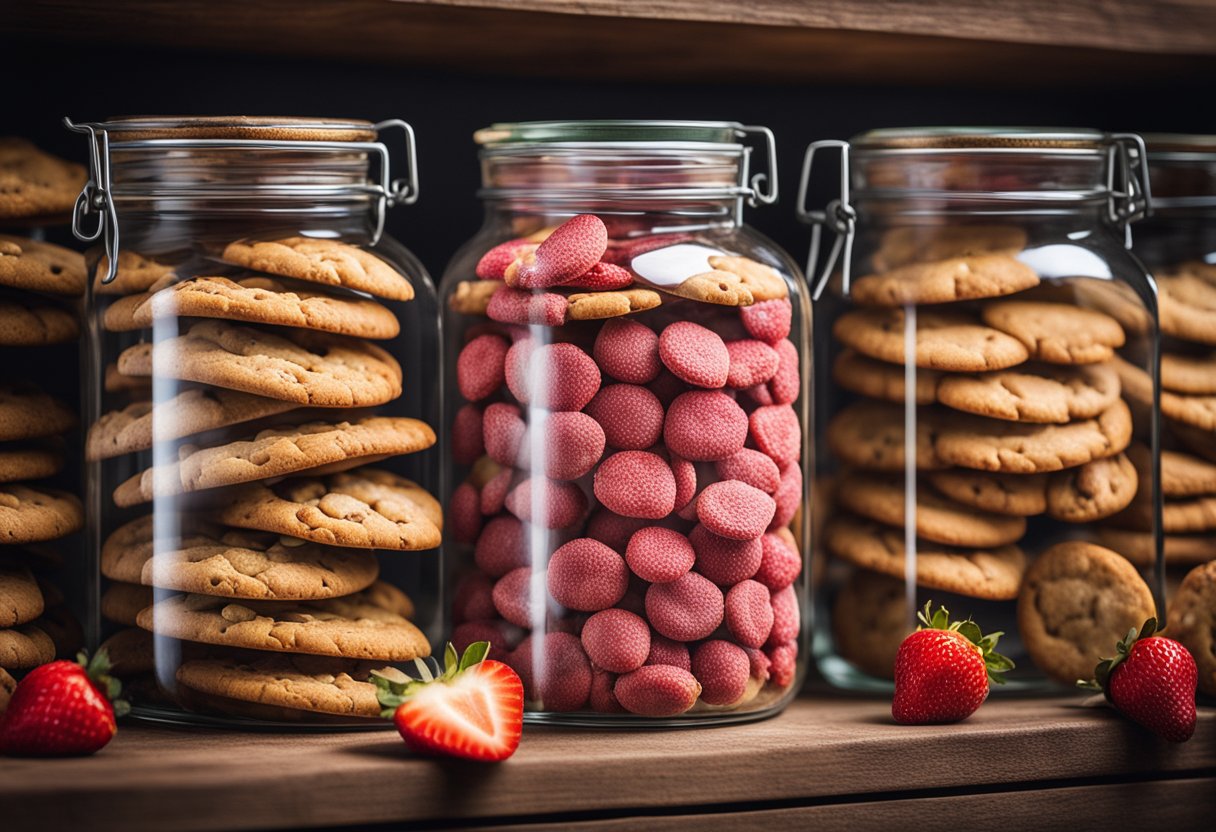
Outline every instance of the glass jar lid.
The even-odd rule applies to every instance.
[[[858,153],[873,150],[1008,150],[1027,149],[1100,151],[1108,144],[1107,133],[1085,128],[999,127],[953,127],[922,127],[884,128],[867,131],[852,138],[849,143]]]
[[[747,130],[742,124],[735,122],[700,121],[620,120],[580,120],[576,121],[548,121],[497,123],[474,132],[474,142],[488,148],[513,145],[545,143],[683,143],[739,145]]]
[[[116,142],[145,140],[195,139],[362,142],[374,141],[377,137],[377,126],[369,121],[356,119],[306,118],[273,116],[130,116],[109,119],[102,125]]]

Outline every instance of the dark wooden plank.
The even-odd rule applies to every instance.
[[[928,789],[953,789],[1111,777],[1155,777],[1216,769],[1216,709],[1204,708],[1196,738],[1180,747],[1159,742],[1106,709],[1083,707],[1079,698],[996,699],[962,725],[909,728],[893,725],[886,700],[817,696],[798,700],[782,716],[760,723],[711,729],[658,732],[586,731],[529,728],[517,756],[499,767],[411,759],[396,734],[260,734],[125,725],[115,742],[97,758],[48,761],[0,761],[0,814],[7,830],[56,828],[71,825],[127,829],[284,828],[432,819],[528,817],[594,810],[627,813],[741,803],[803,802]]]

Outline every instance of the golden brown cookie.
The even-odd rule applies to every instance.
[[[203,320],[191,327],[185,334],[159,342],[154,349],[150,343],[137,344],[119,355],[118,370],[125,375],[158,376],[198,382],[296,403],[324,407],[351,407],[380,405],[401,395],[401,367],[385,350],[364,341],[296,330],[285,337],[216,320]]]
[[[1163,352],[1161,356],[1161,384],[1163,389],[1176,393],[1191,395],[1216,395],[1216,352],[1194,355],[1169,352]]]
[[[1216,395],[1184,395],[1162,390],[1160,394],[1160,412],[1172,421],[1209,433],[1216,432]],[[1152,407],[1152,381],[1148,371],[1117,356],[1113,365],[1117,370],[1126,397],[1144,408]]]
[[[1012,257],[1026,247],[1027,235],[1021,227],[1013,226],[951,224],[931,226],[902,226],[884,232],[872,260],[875,271],[884,272],[913,263],[928,263],[956,258],[1001,254]]]
[[[1065,425],[1042,425],[991,420],[962,414],[944,421],[933,444],[938,458],[948,464],[981,470],[1011,473],[1035,473],[1056,471],[1112,456],[1123,451],[1130,442],[1132,429],[1131,414],[1123,400],[1119,400],[1096,418],[1072,422]]]
[[[989,512],[1019,516],[1035,516],[1046,512],[1048,476],[1044,474],[1010,474],[992,473],[967,469],[951,469],[931,472],[925,476],[936,489],[957,502]]]
[[[861,305],[896,307],[906,305],[931,304],[1000,297],[1038,286],[1039,278],[1033,269],[1012,257],[1000,254],[967,256],[904,265],[882,273],[863,276],[852,281],[850,297]]]
[[[381,710],[375,685],[368,681],[370,672],[379,666],[375,663],[346,661],[314,656],[269,654],[264,657],[234,657],[223,659],[202,659],[187,661],[177,670],[177,682],[191,690],[235,701],[304,712],[379,719]]]
[[[104,370],[103,389],[105,393],[125,393],[144,398],[150,397],[152,384],[150,378],[137,376],[126,376],[119,372],[116,361],[107,364]]]
[[[839,353],[833,363],[833,379],[837,385],[847,390],[872,398],[903,404],[906,395],[904,366],[876,360],[862,355],[851,349],[845,349]],[[915,395],[917,404],[927,405],[937,402],[937,389],[943,374],[932,370],[916,369]]]
[[[571,320],[596,320],[622,316],[655,308],[661,304],[661,296],[655,290],[636,289],[628,289],[575,293],[568,296],[567,318]]]
[[[414,297],[413,288],[408,278],[372,252],[335,240],[292,237],[274,241],[240,241],[229,244],[221,255],[225,261],[254,270],[329,286],[351,289],[391,300],[408,301]]]
[[[1021,539],[1027,527],[1024,517],[983,512],[954,502],[927,489],[920,489],[916,497],[915,520],[917,536],[923,540],[959,547],[994,547],[1013,543]],[[905,523],[905,491],[902,476],[854,472],[840,479],[836,492],[837,501],[845,508],[861,516],[892,526],[902,527]]]
[[[1096,460],[1052,474],[1049,479],[1046,493],[1048,514],[1059,520],[1075,523],[1089,522],[1111,516],[1128,506],[1136,496],[1139,480],[1136,468],[1124,453],[1112,457]]]
[[[1038,364],[1027,364],[1010,369],[978,374],[949,374],[943,377],[937,386],[937,400],[951,408],[983,416],[1019,422],[1064,424],[1072,420],[1093,418],[1114,404],[1121,390],[1118,373],[1110,364],[1095,364],[1072,367],[1054,367]]]
[[[363,469],[349,474],[338,474],[321,479],[296,479],[273,484],[251,484],[233,489],[227,502],[214,513],[218,521],[228,525],[273,532],[324,544],[360,548],[381,548],[397,550],[423,550],[435,548],[440,542],[441,519],[437,501],[414,483],[384,472]]]
[[[1161,455],[1161,486],[1164,497],[1186,497],[1216,494],[1216,464],[1182,451],[1162,450]],[[1151,453],[1148,447],[1136,441],[1127,449],[1127,454],[1143,477],[1147,476],[1151,465]]]
[[[916,315],[915,362],[918,367],[955,372],[978,372],[1003,369],[1023,363],[1030,356],[1027,348],[1015,338],[980,323],[964,312],[923,309]],[[905,364],[905,349],[906,311],[901,308],[867,308],[852,310],[839,317],[833,327],[834,336],[845,345],[868,357],[901,365]]]
[[[63,433],[76,426],[76,418],[74,412],[59,400],[31,385],[0,383],[0,441],[8,441],[38,438]]]
[[[788,288],[783,278],[774,268],[747,257],[720,255],[710,255],[708,261],[715,274],[728,273],[737,276],[739,284],[749,291],[755,302],[788,298]]]
[[[118,630],[100,645],[99,650],[105,650],[111,662],[111,674],[121,679],[139,675],[153,673],[155,669],[155,661],[154,638],[151,633],[137,627]]]
[[[498,280],[470,280],[458,283],[449,299],[449,307],[454,311],[460,314],[482,316],[486,315],[491,297],[505,284]]]
[[[903,581],[890,576],[855,568],[837,596],[832,611],[832,627],[834,643],[838,654],[864,673],[878,678],[893,679],[896,654],[903,640],[913,630]]]
[[[30,622],[42,615],[44,608],[43,595],[35,579],[28,569],[18,566],[7,566],[0,562],[0,628],[9,628]]]
[[[64,463],[63,442],[46,439],[0,444],[0,483],[39,479],[52,476],[62,470]]]
[[[1018,624],[1025,646],[1036,666],[1054,680],[1070,686],[1080,679],[1090,679],[1100,658],[1112,655],[1116,644],[1131,629],[1141,627],[1147,619],[1157,615],[1152,594],[1132,563],[1114,551],[1084,541],[1067,541],[1053,546],[1039,556],[1026,573],[1018,599]]]
[[[72,209],[86,182],[86,172],[83,166],[46,153],[25,139],[14,137],[1,137],[0,142],[0,219],[24,218],[63,213]]]
[[[81,529],[83,525],[83,510],[80,500],[67,492],[54,489],[32,488],[22,484],[0,484],[0,545],[39,542],[58,539]]]
[[[827,428],[827,440],[830,448],[842,462],[864,469],[886,471],[902,470],[905,464],[905,424],[903,407],[891,403],[862,401],[846,406],[833,417]],[[918,413],[916,428],[916,467],[924,471],[949,467],[935,452],[940,416],[936,411],[921,409]]]
[[[138,614],[153,603],[153,590],[149,587],[112,581],[102,594],[100,601],[100,611],[103,618],[114,623],[129,627],[138,626],[137,621]]]
[[[86,283],[86,268],[83,256],[77,252],[46,242],[0,234],[0,286],[27,291],[39,292],[76,297],[83,294]],[[0,205],[3,201],[3,189],[0,189]]]
[[[430,427],[419,420],[403,417],[370,417],[352,422],[317,422],[268,428],[250,438],[207,448],[184,445],[179,449],[178,460],[170,465],[150,468],[120,484],[114,492],[115,504],[128,507],[156,498],[293,475],[331,473],[393,456],[418,452],[434,444],[436,437]]]
[[[70,342],[79,336],[79,325],[75,315],[61,306],[31,298],[0,298],[0,346],[46,346]]]
[[[1166,634],[1184,645],[1195,659],[1198,668],[1199,690],[1210,696],[1216,696],[1216,560],[1197,567],[1189,572],[1169,603]]]
[[[1157,275],[1160,326],[1163,333],[1183,339],[1209,345],[1216,345],[1216,279],[1192,270],[1184,269],[1176,273]]]
[[[22,670],[32,668],[54,660],[56,653],[56,647],[52,639],[35,622],[10,629],[0,629],[0,668],[7,670]]]
[[[102,255],[96,268],[93,286],[94,293],[100,295],[128,295],[146,292],[154,285],[171,283],[174,273],[173,267],[125,248],[118,253],[116,277],[108,283],[101,283],[108,270],[108,255]]]
[[[1156,558],[1155,538],[1152,532],[1122,529],[1103,525],[1098,530],[1099,539],[1102,544],[1117,552],[1139,567],[1151,567]],[[1166,563],[1172,566],[1191,566],[1216,559],[1216,536],[1209,534],[1194,534],[1190,535],[1166,534],[1164,538],[1163,552]]]
[[[1087,364],[1110,360],[1114,354],[1114,349],[1125,344],[1124,330],[1115,319],[1099,311],[1068,304],[1035,301],[1005,300],[988,303],[981,308],[981,317],[986,324],[1016,338],[1028,349],[1035,360],[1058,364]]]
[[[1026,563],[1025,553],[1014,544],[991,549],[970,549],[918,542],[916,556],[916,578],[918,586],[989,600],[1008,600],[1016,597]],[[826,546],[832,554],[859,567],[897,578],[905,577],[906,563],[903,531],[840,513],[830,521],[825,530]]]
[[[1216,531],[1216,494],[1189,498],[1166,499],[1162,509],[1162,530],[1168,534],[1183,534]],[[1153,519],[1151,498],[1142,492],[1129,506],[1109,519],[1112,526],[1141,531],[1150,531],[1153,527]]]

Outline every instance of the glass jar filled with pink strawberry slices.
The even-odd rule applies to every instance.
[[[531,719],[570,724],[705,724],[771,716],[791,700],[802,678],[805,661],[804,501],[811,397],[808,382],[809,310],[800,273],[787,254],[743,223],[743,208],[776,201],[775,145],[768,129],[717,122],[584,121],[501,124],[479,131],[485,225],[454,257],[440,286],[445,316],[445,562],[449,570],[449,614],[456,648],[481,640],[522,676]],[[752,139],[764,150],[755,166]]]

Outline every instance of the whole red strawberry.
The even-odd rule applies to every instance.
[[[904,724],[930,724],[962,721],[976,711],[989,695],[989,683],[1004,684],[1003,673],[1015,667],[1012,660],[994,651],[1002,632],[998,632],[985,636],[971,619],[952,623],[944,606],[933,613],[930,601],[918,615],[922,625],[904,640],[899,649],[895,665],[895,691],[891,713],[897,722]]]
[[[57,661],[36,668],[21,680],[11,698],[8,708],[0,719],[0,753],[18,756],[70,756],[91,754],[105,746],[116,733],[116,712],[120,715],[126,712],[126,703],[117,700],[121,687],[120,683],[108,675],[109,661],[104,651],[99,651],[90,662],[85,653],[79,654],[77,662]]]
[[[1077,682],[1081,687],[1103,690],[1108,700],[1127,717],[1171,742],[1184,742],[1193,735],[1196,725],[1196,707],[1197,667],[1194,659],[1184,646],[1171,639],[1156,635],[1156,619],[1151,618],[1137,631],[1134,627],[1116,647],[1116,655],[1099,663],[1095,670],[1095,680]]]

